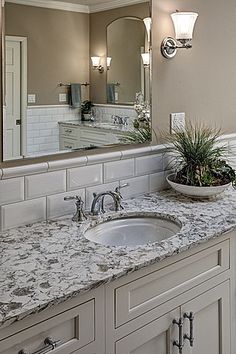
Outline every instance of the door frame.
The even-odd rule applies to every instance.
[[[26,156],[27,152],[27,37],[16,36],[6,35],[5,38],[6,41],[11,41],[18,42],[20,43],[21,51],[21,61],[20,65],[21,69],[21,118],[20,149],[21,149],[20,153],[22,157]]]

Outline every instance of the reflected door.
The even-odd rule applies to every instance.
[[[21,43],[18,41],[6,40],[6,114],[4,124],[5,141],[4,148],[4,158],[16,158],[21,155],[20,142],[21,129],[20,125],[21,121]]]

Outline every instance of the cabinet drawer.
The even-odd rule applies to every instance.
[[[103,132],[98,129],[84,129],[84,127],[81,131],[82,138],[85,139],[93,141],[107,141],[109,137],[109,133],[107,132]]]
[[[71,126],[67,126],[61,125],[60,128],[60,134],[64,136],[71,137],[72,137],[76,138],[78,134],[78,128],[76,127]]]
[[[229,240],[228,240],[188,257],[171,265],[151,273],[114,289],[115,305],[114,309],[115,313],[115,326],[116,328],[145,313],[185,291],[209,279],[230,268],[229,257]]]
[[[74,140],[69,138],[61,138],[60,141],[60,150],[75,149],[79,147],[80,147],[79,144],[78,140]]]
[[[32,354],[42,349],[45,349],[45,354],[68,354],[85,346],[95,340],[95,327],[94,323],[95,317],[95,306],[94,299],[88,302],[73,308],[27,329],[12,336],[0,341],[0,354],[17,354],[22,350],[23,350],[22,354]],[[44,343],[46,338],[50,338],[54,341],[60,341],[55,349],[51,350],[51,346]]]

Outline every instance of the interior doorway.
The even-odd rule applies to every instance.
[[[6,103],[4,123],[4,129],[5,141],[3,155],[4,153],[4,159],[14,159],[23,157],[26,153],[26,124],[27,116],[26,118],[27,102],[27,38],[23,37],[10,36],[6,36],[6,52],[5,69],[6,73],[5,77],[6,93]]]

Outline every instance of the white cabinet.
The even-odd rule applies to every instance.
[[[45,347],[45,338],[49,337],[55,340],[62,340],[57,349],[46,351],[47,354],[220,354],[235,354],[235,317],[235,261],[236,243],[235,232],[223,237],[219,240],[215,240],[179,255],[171,257],[162,262],[144,268],[91,291],[86,294],[54,307],[48,309],[0,330],[0,354],[18,354],[22,349],[27,354],[32,354]]]
[[[60,150],[72,149],[76,149],[90,147],[97,147],[107,145],[120,143],[120,139],[122,139],[123,135],[119,130],[118,132],[106,129],[102,129],[94,127],[84,127],[80,125],[74,126],[65,123],[60,125],[59,132],[59,140]]]
[[[230,354],[230,298],[229,283],[228,281],[200,295],[183,305],[133,332],[115,343],[115,354],[169,354],[173,353],[194,354]]]
[[[184,333],[190,339],[185,339],[183,354],[204,354],[202,353],[211,354],[230,354],[230,285],[229,281],[227,281],[197,297],[183,305],[181,309],[182,311],[182,316],[184,320]],[[192,321],[187,318],[186,313],[189,318],[191,311],[194,317]],[[192,328],[192,335],[191,332],[191,326]]]
[[[177,353],[176,349],[171,343],[171,338],[177,338],[178,334],[178,331],[176,327],[172,325],[173,320],[180,317],[179,310],[174,310],[136,331],[132,333],[126,337],[120,340],[115,343],[115,354],[171,354]]]

